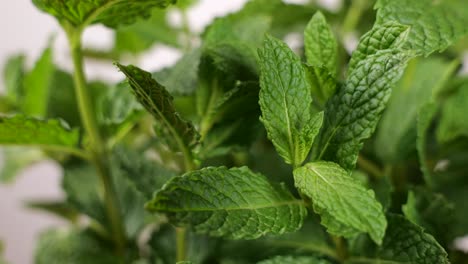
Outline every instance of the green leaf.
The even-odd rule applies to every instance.
[[[261,119],[268,133],[268,137],[273,143],[278,153],[284,158],[287,163],[297,166],[303,162],[309,153],[313,143],[322,123],[323,113],[312,115],[312,101],[310,83],[307,82],[306,71],[299,58],[281,41],[267,35],[263,47],[259,52],[261,69],[260,84],[261,86],[259,103],[262,111],[262,115]]]
[[[302,256],[278,256],[276,257],[258,262],[257,264],[329,264],[332,263],[326,260],[320,259],[314,257]]]
[[[142,0],[132,1],[110,0],[33,0],[33,2],[39,9],[56,17],[60,23],[68,23],[75,27],[81,27],[96,23],[101,23],[109,27],[116,27],[121,24],[130,24],[135,22],[138,17],[148,18],[151,14],[151,9],[155,7],[162,8],[174,3],[174,0]]]
[[[348,67],[348,75],[350,75],[353,71],[359,62],[363,60],[368,56],[376,54],[378,51],[393,48],[398,48],[404,45],[404,41],[409,33],[409,27],[392,21],[381,25],[375,25],[372,29],[362,36],[356,49],[352,54]]]
[[[69,204],[67,202],[63,201],[31,201],[26,203],[27,207],[32,209],[41,210],[55,215],[63,218],[72,222],[76,222],[78,220],[79,216],[79,212]]]
[[[168,22],[168,13],[166,10],[154,9],[151,13],[151,17],[147,20],[140,20],[131,25],[118,27],[115,33],[114,50],[115,51],[120,54],[126,52],[130,52],[136,54],[144,51],[156,44],[164,44],[176,47],[180,46],[178,39],[178,30],[172,27]]]
[[[455,238],[453,230],[454,224],[456,223],[455,216],[455,206],[447,200],[444,195],[432,192],[426,189],[421,188],[417,188],[409,192],[407,202],[406,204],[402,206],[402,210],[407,219],[416,224],[424,228],[426,232],[434,236],[438,241],[447,245]]]
[[[197,86],[198,78],[198,68],[200,63],[201,55],[201,49],[195,49],[185,54],[178,60],[176,64],[157,73],[153,74],[153,77],[159,82],[166,87],[171,94],[176,95],[190,95],[194,93]]]
[[[427,142],[427,134],[430,127],[433,119],[437,111],[437,106],[433,103],[427,103],[426,105],[422,106],[418,114],[417,123],[417,136],[416,143],[420,165],[424,180],[428,186],[433,187],[434,185],[432,173],[432,169],[429,166],[427,162],[426,146]]]
[[[0,183],[12,183],[16,177],[22,170],[31,165],[44,159],[44,154],[40,150],[23,147],[8,147],[0,149],[0,153],[3,159],[3,163],[0,169]]]
[[[324,123],[316,146],[314,147],[319,154],[315,156],[316,158],[335,162],[347,170],[351,171],[355,166],[359,152],[362,147],[364,140],[370,137],[374,131],[389,98],[394,84],[401,76],[408,60],[412,57],[412,53],[403,51],[398,50],[383,50],[360,61],[348,77],[346,81],[330,99],[327,103],[325,111]]]
[[[452,141],[460,137],[468,137],[468,119],[466,118],[466,114],[468,110],[468,81],[464,81],[459,85],[457,91],[447,98],[442,107],[440,122],[437,128],[436,134],[438,142],[445,143]]]
[[[50,84],[52,80],[55,69],[52,56],[52,48],[48,47],[42,54],[31,71],[25,75],[23,86],[24,86],[24,96],[21,102],[21,108],[23,113],[30,116],[41,117],[45,117],[47,110],[48,99],[50,91]]]
[[[174,178],[165,185],[162,190],[156,193],[152,201],[148,202],[146,207],[153,212],[162,212],[168,215],[172,223],[178,226],[191,226],[196,233],[207,234],[213,236],[220,236],[231,239],[254,239],[267,234],[281,234],[298,230],[301,226],[307,212],[302,201],[294,198],[284,186],[270,184],[265,176],[252,172],[246,167],[228,169],[224,167],[210,167],[187,173],[182,176]]]
[[[424,232],[424,229],[412,223],[401,215],[388,214],[389,224],[383,244],[378,250],[376,256],[371,258],[351,258],[349,263],[390,263],[398,264],[409,263],[420,264],[433,263],[448,264],[447,254],[445,251],[432,236]]]
[[[20,99],[24,96],[24,92],[23,79],[25,72],[24,66],[25,62],[25,55],[16,55],[9,58],[8,59],[4,66],[4,70],[3,75],[4,75],[6,95],[9,100],[16,104],[19,103]]]
[[[410,62],[401,80],[394,88],[386,109],[379,124],[376,135],[375,147],[378,157],[385,162],[393,163],[404,160],[411,153],[415,150],[416,128],[416,121],[418,113],[422,106],[430,101],[434,100],[436,95],[446,84],[455,71],[458,65],[458,61],[451,62],[436,58],[429,58],[425,59],[417,59]]]
[[[334,35],[331,29],[322,13],[319,10],[312,18],[305,29],[304,36],[305,52],[308,64],[315,67],[322,67],[328,70],[329,74],[333,77],[336,77],[337,67],[337,54],[338,46]]]
[[[125,66],[117,64],[119,68],[127,77],[129,83],[135,94],[137,99],[153,116],[158,122],[157,132],[161,139],[167,140],[169,146],[176,146],[181,151],[186,151],[195,145],[198,139],[198,134],[191,123],[182,119],[176,111],[173,102],[172,96],[167,92],[166,88],[153,79],[152,80],[151,74],[131,65],[129,66]]]
[[[357,180],[353,178],[342,168],[336,164],[329,162],[313,162],[305,165],[294,170],[295,185],[301,192],[312,199],[315,212],[321,215],[321,223],[327,228],[328,232],[332,234],[349,238],[353,237],[363,232],[368,233],[376,243],[381,244],[387,224],[381,205],[376,199],[372,190],[366,190],[364,186]]]
[[[435,51],[441,51],[445,49],[468,32],[466,25],[468,22],[468,13],[466,7],[466,2],[462,0],[444,0],[440,1],[424,0],[419,1],[405,0],[378,0],[375,6],[378,10],[376,23],[381,25],[390,21],[395,21],[411,27],[408,36],[408,41],[405,45],[406,48],[413,50],[422,55],[427,56]]]
[[[81,264],[85,263],[94,264],[114,264],[119,262],[119,259],[113,255],[111,248],[89,231],[75,230],[58,230],[50,230],[41,234],[39,240],[35,253],[35,263],[40,264],[61,264],[65,263],[72,264]]]
[[[319,103],[321,109],[323,106],[330,97],[335,93],[337,85],[337,81],[331,74],[328,69],[317,67],[311,66],[307,66],[308,74],[308,80],[310,83],[312,97],[315,101],[315,103]]]
[[[57,150],[69,151],[74,152],[74,148],[79,144],[79,134],[77,130],[70,130],[66,124],[60,120],[51,119],[46,121],[32,118],[29,118],[22,115],[17,115],[10,117],[0,117],[0,144],[11,145],[37,146]]]

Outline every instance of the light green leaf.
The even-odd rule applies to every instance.
[[[433,103],[427,103],[426,105],[422,106],[418,114],[417,121],[417,135],[416,144],[420,165],[421,170],[423,174],[423,177],[427,185],[434,188],[434,183],[432,177],[432,168],[430,168],[427,162],[427,151],[426,147],[427,141],[427,134],[430,127],[433,119],[437,111],[437,106]]]
[[[97,117],[100,123],[108,125],[117,125],[123,123],[139,111],[142,110],[141,104],[139,104],[135,97],[132,93],[128,83],[122,82],[112,87],[110,87],[98,98],[97,113]]]
[[[337,81],[330,73],[328,69],[317,67],[311,66],[307,66],[308,74],[308,80],[310,84],[312,96],[315,101],[315,103],[319,102],[321,108],[331,96],[335,93],[337,85]]]
[[[438,244],[434,237],[424,232],[424,229],[414,224],[400,215],[388,214],[389,225],[383,243],[372,256],[366,257],[352,257],[345,263],[360,264],[376,263],[407,264],[423,264],[432,263],[449,264],[446,253],[443,247]]]
[[[312,115],[312,101],[310,84],[307,80],[305,68],[298,57],[282,42],[269,36],[265,39],[263,47],[259,52],[261,69],[260,84],[261,86],[259,103],[262,111],[262,115],[261,119],[268,133],[268,137],[273,143],[278,153],[284,158],[287,163],[297,166],[303,162],[309,153],[315,138],[321,126],[323,115],[322,113]]]
[[[463,0],[443,0],[439,1],[425,0],[416,1],[410,0],[378,0],[375,6],[378,10],[376,23],[381,25],[390,21],[394,21],[411,27],[408,36],[408,41],[404,47],[416,51],[420,54],[426,56],[435,51],[441,51],[445,49],[468,32],[468,12],[466,8],[466,2]]]
[[[314,257],[304,256],[279,256],[266,260],[261,261],[256,264],[329,264],[332,263],[326,260],[320,259]]]
[[[386,109],[379,124],[376,137],[375,146],[376,153],[380,159],[386,162],[392,163],[404,160],[409,154],[415,150],[416,134],[416,121],[418,113],[422,106],[430,101],[434,100],[435,96],[446,84],[454,73],[458,65],[458,61],[451,62],[436,58],[428,58],[426,59],[417,59],[410,62],[401,80],[394,88]]]
[[[9,183],[13,182],[15,178],[22,170],[31,165],[44,159],[44,154],[40,150],[23,147],[8,147],[0,149],[1,156],[3,160],[3,164],[0,167],[0,183]]]
[[[363,232],[368,233],[376,243],[381,244],[387,224],[387,222],[380,203],[375,198],[374,192],[366,189],[359,181],[353,178],[342,168],[335,163],[327,162],[313,162],[305,165],[294,170],[295,185],[302,193],[311,198],[315,212],[321,215],[321,223],[327,228],[328,232],[332,234],[349,238],[353,237]]]
[[[338,46],[334,35],[323,14],[319,10],[312,18],[305,29],[304,38],[305,52],[308,64],[315,67],[322,67],[328,70],[329,74],[333,77],[336,77],[337,67],[337,52]]]
[[[0,117],[0,144],[9,145],[37,146],[51,149],[67,151],[71,151],[79,144],[79,134],[77,130],[70,130],[66,124],[59,120],[55,120],[51,119],[46,121],[26,117],[21,115],[17,115],[12,117]]]
[[[101,23],[109,27],[116,27],[121,24],[130,24],[136,21],[138,17],[148,18],[151,14],[151,9],[155,7],[163,8],[175,2],[174,0],[139,0],[133,1],[111,0],[33,0],[33,2],[39,9],[56,17],[60,23],[68,23],[76,27],[81,27],[96,23]]]
[[[438,142],[445,143],[452,141],[460,137],[468,137],[468,119],[466,115],[468,108],[468,82],[466,79],[458,86],[456,91],[451,96],[447,98],[442,107],[440,122],[437,128],[436,134]]]
[[[348,77],[346,81],[330,99],[326,104],[324,122],[317,145],[314,147],[319,154],[314,156],[318,159],[328,160],[336,162],[342,167],[350,171],[355,167],[359,151],[362,147],[364,140],[370,137],[374,131],[389,98],[394,84],[401,76],[408,60],[410,59],[413,54],[409,52],[405,52],[398,50],[383,50],[360,61]]]
[[[174,147],[183,152],[188,151],[197,143],[198,138],[198,134],[193,126],[191,122],[183,120],[176,111],[173,102],[173,97],[167,92],[166,88],[153,79],[150,73],[144,71],[134,66],[125,66],[117,64],[119,68],[126,76],[129,83],[135,94],[137,99],[153,116],[158,122],[156,129],[159,136],[166,141],[170,147]]]
[[[95,234],[91,233],[90,231],[78,230],[58,230],[50,230],[41,234],[39,240],[35,253],[35,263],[40,264],[85,264],[114,264],[119,262],[119,259],[113,255],[111,247],[98,239]]]
[[[23,78],[25,73],[24,65],[25,63],[25,59],[24,55],[16,55],[9,58],[8,59],[4,66],[4,70],[3,75],[4,75],[6,95],[9,100],[14,103],[17,104],[24,94]]]
[[[55,69],[52,56],[52,48],[48,47],[42,54],[31,71],[25,75],[23,86],[24,86],[24,96],[21,102],[21,108],[23,113],[30,116],[41,117],[45,117],[47,110],[48,99],[50,91],[49,90]]]
[[[453,226],[456,222],[455,217],[455,209],[454,205],[446,199],[443,194],[431,192],[430,190],[422,188],[416,188],[409,192],[408,195],[407,203],[402,206],[402,210],[407,219],[416,224],[424,228],[426,232],[434,236],[439,242],[449,244],[455,238]]]
[[[393,48],[397,48],[401,47],[406,39],[409,32],[409,27],[392,21],[381,25],[375,25],[372,29],[362,36],[356,49],[352,54],[348,67],[348,76],[352,73],[358,62],[359,62],[369,56],[377,53],[378,51]]]
[[[272,185],[263,175],[252,172],[246,167],[228,169],[224,167],[209,167],[200,170],[187,173],[182,176],[174,178],[165,185],[162,190],[156,193],[152,201],[148,202],[146,206],[150,211],[166,213],[169,217],[172,223],[178,226],[190,226],[198,233],[214,236],[220,236],[231,239],[254,239],[267,234],[281,234],[298,230],[301,226],[307,212],[302,201],[294,198],[283,185]]]

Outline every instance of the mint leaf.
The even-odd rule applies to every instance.
[[[417,51],[417,53],[426,56],[435,51],[441,51],[445,49],[468,32],[466,25],[468,22],[468,14],[465,1],[456,0],[452,1],[448,0],[437,1],[427,0],[416,1],[408,0],[378,0],[374,8],[378,9],[376,23],[381,25],[390,21],[395,21],[411,27],[408,36],[408,41],[405,45],[406,48]]]
[[[356,49],[352,54],[348,67],[348,75],[350,75],[356,67],[357,63],[369,56],[377,53],[378,51],[393,48],[398,48],[402,46],[409,32],[409,27],[392,21],[381,25],[375,25],[372,29],[362,36]]]
[[[322,67],[328,70],[329,74],[333,77],[336,77],[337,67],[337,52],[338,46],[334,35],[323,14],[319,10],[312,18],[305,29],[304,34],[305,54],[309,65],[316,67]]]
[[[458,61],[452,62],[436,58],[414,59],[409,63],[407,68],[400,81],[394,88],[386,109],[379,124],[375,145],[377,154],[380,159],[386,162],[393,163],[403,160],[415,150],[416,126],[416,121],[418,113],[422,106],[435,98],[437,93],[444,87],[454,73],[458,65]]]
[[[25,58],[24,55],[17,55],[9,58],[8,59],[4,66],[4,70],[3,72],[5,84],[6,95],[9,100],[17,105],[22,98],[24,94],[24,87],[22,82],[25,72],[24,66],[25,62]]]
[[[317,142],[316,149],[321,152],[316,156],[317,158],[336,162],[345,169],[352,170],[355,166],[359,152],[362,147],[364,140],[370,137],[374,131],[391,93],[391,89],[402,74],[407,62],[411,57],[412,53],[394,49],[380,51],[373,55],[368,56],[357,64],[355,69],[351,72],[346,81],[330,99],[327,103],[325,110],[324,125]]]
[[[407,203],[402,206],[402,210],[407,219],[416,224],[424,228],[426,232],[434,236],[439,241],[448,245],[454,238],[454,230],[453,228],[456,222],[455,217],[455,208],[453,204],[449,202],[445,196],[439,193],[434,193],[427,189],[420,188],[416,188],[408,193]]]
[[[190,226],[198,233],[214,236],[220,236],[231,239],[254,239],[267,234],[281,234],[298,230],[301,226],[307,212],[302,201],[294,198],[284,186],[270,184],[265,176],[252,172],[246,167],[228,169],[224,167],[210,167],[187,173],[182,176],[174,178],[163,187],[146,206],[148,210],[167,214],[173,224],[180,226]]]
[[[125,74],[130,85],[134,92],[137,99],[153,116],[158,122],[156,130],[161,139],[166,140],[169,146],[177,149],[183,152],[187,151],[197,143],[198,138],[198,134],[191,123],[182,119],[176,111],[173,102],[173,97],[167,92],[166,88],[153,79],[150,73],[144,71],[134,66],[125,66],[117,64],[118,68]]]
[[[313,257],[301,256],[278,256],[273,258],[266,260],[258,262],[257,264],[327,264],[331,263],[331,262]]]
[[[50,91],[49,90],[50,84],[52,80],[55,69],[52,56],[52,48],[48,47],[42,54],[31,71],[25,75],[23,84],[24,88],[24,96],[21,102],[21,108],[23,113],[29,116],[44,117],[47,111],[47,104]]]
[[[46,121],[26,117],[21,115],[17,115],[12,117],[0,117],[0,144],[9,145],[38,146],[58,150],[70,151],[79,144],[79,134],[77,130],[70,130],[64,123],[59,120],[55,120],[51,119]]]
[[[436,133],[438,142],[445,143],[452,141],[460,137],[468,137],[468,121],[466,117],[466,113],[468,108],[468,80],[464,80],[457,86],[457,90],[451,95],[447,98],[443,104],[441,111],[441,116],[439,125],[438,125]]]
[[[262,111],[262,115],[261,119],[268,133],[268,137],[273,143],[278,153],[284,158],[287,163],[297,166],[303,162],[309,153],[315,138],[321,126],[323,117],[322,113],[312,115],[312,104],[311,89],[306,76],[306,71],[299,58],[281,41],[269,36],[264,41],[263,47],[259,52],[261,70],[260,83],[261,86],[259,103]]]
[[[119,259],[113,255],[112,249],[107,246],[104,241],[99,240],[91,231],[79,230],[74,229],[70,230],[49,230],[41,234],[39,240],[35,253],[35,263],[40,264],[61,264],[65,263],[74,264],[81,264],[85,263],[94,264],[111,264],[118,263]]]
[[[121,24],[130,24],[136,21],[138,17],[148,18],[151,14],[151,9],[155,7],[163,8],[175,2],[174,0],[143,0],[131,1],[109,0],[88,0],[84,1],[80,0],[33,0],[33,3],[41,10],[55,16],[61,24],[66,22],[76,27],[81,27],[96,23],[101,23],[109,27],[116,27]]]
[[[337,81],[329,71],[328,69],[324,68],[311,66],[307,66],[308,76],[308,80],[310,84],[312,96],[315,101],[315,103],[319,103],[321,108],[331,96],[335,93],[337,85]]]
[[[349,238],[353,237],[363,232],[368,233],[376,243],[381,244],[387,224],[381,205],[375,198],[374,192],[365,188],[359,181],[351,177],[345,170],[335,163],[327,162],[313,162],[305,165],[294,170],[294,178],[296,187],[304,194],[313,201],[314,211],[321,216],[321,223],[327,228],[328,232],[332,234]]]
[[[73,223],[76,223],[79,218],[80,213],[71,206],[71,205],[64,201],[31,201],[26,203],[26,206],[31,209],[37,210],[41,210],[41,211],[50,213],[56,216],[60,217]]]

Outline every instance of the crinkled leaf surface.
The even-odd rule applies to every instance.
[[[119,0],[33,0],[33,3],[40,9],[56,17],[62,23],[65,21],[75,26],[82,26],[83,24],[102,23],[109,27],[116,27],[121,24],[130,24],[136,21],[138,17],[148,18],[151,14],[151,9],[155,7],[162,8],[174,3],[176,0],[135,0],[131,1]]]
[[[415,148],[416,126],[416,121],[418,113],[422,106],[432,100],[441,88],[444,87],[458,66],[458,61],[452,62],[437,58],[419,58],[411,61],[399,83],[394,87],[387,107],[384,113],[377,129],[375,147],[378,157],[385,162],[397,162],[405,159]]]
[[[408,35],[408,41],[405,45],[406,48],[417,51],[420,54],[426,56],[435,51],[442,51],[464,35],[468,33],[468,12],[465,0],[443,0],[439,1],[425,0],[420,0],[416,1],[410,0],[380,0],[376,2],[377,14],[376,24],[383,24],[390,21],[395,21],[410,26],[410,31]]]
[[[66,124],[60,120],[51,119],[46,121],[32,118],[29,118],[22,115],[18,115],[10,117],[0,117],[0,144],[9,145],[22,145],[39,146],[57,148],[57,149],[77,146],[79,142],[79,134],[77,130],[70,130]]]
[[[302,201],[294,198],[284,186],[270,184],[264,175],[252,172],[246,167],[228,169],[224,167],[209,167],[197,171],[193,171],[172,179],[159,191],[155,194],[154,199],[147,203],[147,208],[152,211],[166,213],[173,224],[180,226],[191,226],[195,232],[232,239],[254,239],[267,234],[281,234],[298,230],[301,226],[304,218],[307,213]]]
[[[198,134],[193,126],[191,122],[183,120],[176,111],[173,102],[173,98],[167,91],[165,87],[152,78],[151,74],[134,66],[125,66],[118,64],[119,69],[125,74],[129,83],[135,94],[137,99],[153,116],[158,122],[156,127],[156,131],[161,138],[167,141],[169,146],[177,148],[182,151],[191,147],[198,141]]]
[[[321,126],[323,117],[321,113],[313,115],[312,110],[312,101],[310,84],[307,80],[306,75],[306,70],[297,56],[283,42],[269,36],[265,39],[263,47],[259,52],[261,69],[260,84],[261,86],[259,103],[262,111],[262,115],[261,119],[268,133],[268,137],[273,143],[278,153],[284,158],[286,162],[295,166],[301,164],[305,159],[310,151],[315,138]]]
[[[337,68],[337,52],[338,46],[334,35],[324,16],[321,12],[317,12],[312,18],[308,24],[304,32],[304,38],[305,52],[308,64],[312,66],[325,68],[334,77],[336,76]]]
[[[413,54],[396,49],[393,49],[380,51],[367,57],[359,62],[349,76],[346,81],[330,99],[327,103],[325,110],[324,124],[320,134],[319,140],[317,140],[316,151],[321,151],[317,158],[336,162],[345,169],[352,170],[355,166],[359,152],[362,147],[364,140],[370,137],[375,129],[382,113],[390,96],[391,90],[394,84],[401,76],[408,60]]]
[[[256,264],[329,264],[330,262],[326,260],[320,259],[314,257],[300,256],[279,256],[266,260],[261,261]]]
[[[375,198],[374,192],[365,188],[362,183],[350,176],[345,170],[335,163],[327,162],[313,162],[305,165],[294,170],[295,185],[302,193],[311,198],[315,212],[321,215],[321,222],[327,229],[329,233],[350,238],[355,236],[363,232],[368,233],[375,242],[381,244],[387,224],[387,222],[380,203]]]

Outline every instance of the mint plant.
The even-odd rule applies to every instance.
[[[23,55],[12,56],[5,65],[6,93],[0,99],[0,137],[5,164],[0,175],[3,182],[12,181],[19,170],[42,159],[54,159],[63,169],[62,186],[67,198],[60,201],[29,201],[28,206],[52,213],[69,221],[69,228],[47,230],[40,236],[35,254],[35,263],[257,263],[261,264],[402,263],[467,263],[468,256],[454,244],[454,239],[468,234],[467,212],[468,80],[460,71],[462,53],[467,49],[468,11],[463,0],[408,0],[346,1],[342,11],[333,13],[316,4],[290,4],[277,0],[252,0],[237,12],[215,19],[200,36],[190,30],[185,13],[195,1],[152,0],[122,1],[32,0],[39,9],[55,17],[68,37],[74,70],[71,74],[53,65],[53,48],[47,48],[31,70],[25,69]],[[154,73],[125,63],[122,58],[141,53],[155,44],[165,44],[181,50],[184,55],[172,66]],[[116,84],[87,81],[84,71],[86,57],[102,59],[114,64],[124,80]],[[92,24],[102,24],[116,31],[114,49],[93,51],[82,44],[82,33]],[[169,24],[166,19],[171,9],[180,12],[185,22],[179,27]],[[350,32],[361,35],[356,48],[349,53],[343,46]],[[293,51],[284,40],[299,34],[303,37],[303,45]],[[201,39],[199,46],[192,40]]]

